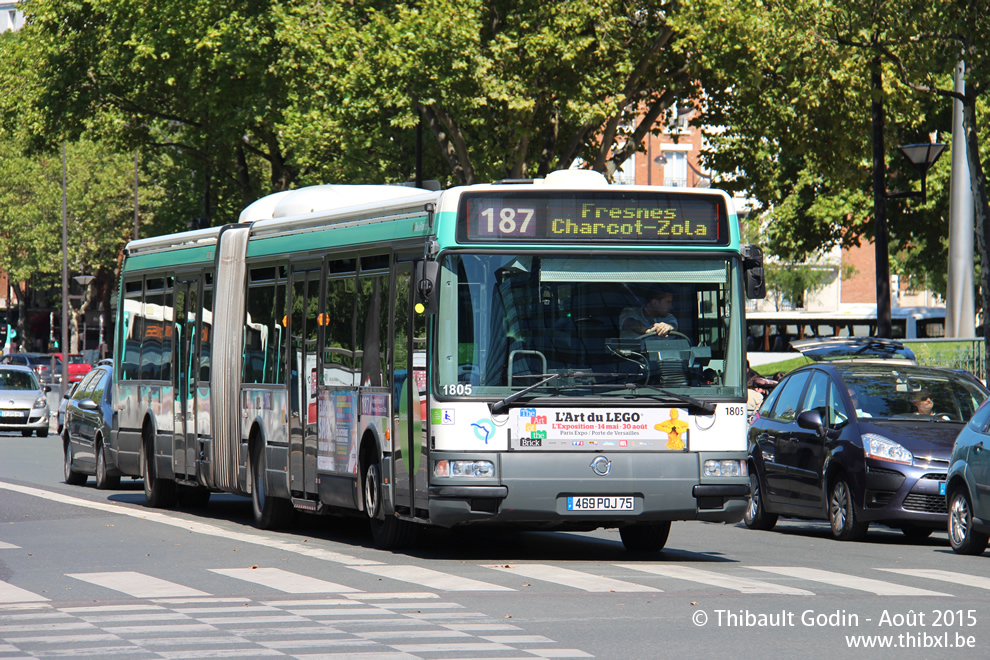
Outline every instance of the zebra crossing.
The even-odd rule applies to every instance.
[[[133,570],[64,573],[68,582],[89,584],[108,593],[91,603],[28,590],[0,580],[0,658],[72,656],[146,658],[290,657],[305,660],[424,660],[447,657],[516,659],[593,657],[586,651],[526,630],[491,613],[472,611],[455,600],[459,594],[546,589],[578,593],[654,595],[694,589],[698,594],[791,596],[801,599],[849,593],[947,599],[990,591],[990,578],[948,570],[879,567],[853,575],[804,566],[689,565],[685,563],[655,562],[554,565],[529,562],[469,565],[461,575],[416,565],[354,564],[333,571],[335,582],[278,568],[261,566],[202,568],[203,576],[191,575],[184,584]],[[348,580],[348,569],[357,578],[377,576],[381,590],[365,591],[354,584],[368,585],[367,579]],[[18,547],[5,542],[0,551]],[[229,595],[250,592],[250,597]]]

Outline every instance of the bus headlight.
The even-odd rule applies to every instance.
[[[494,465],[491,461],[451,460],[440,460],[435,463],[433,473],[435,477],[466,477],[493,478],[495,474]]]
[[[748,467],[745,460],[719,460],[711,459],[705,461],[703,465],[703,475],[707,477],[741,477],[748,476]]]

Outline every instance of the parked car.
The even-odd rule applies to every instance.
[[[956,438],[952,451],[947,480],[946,495],[948,514],[947,530],[951,547],[956,553],[978,555],[984,552],[990,540],[990,401],[984,403]]]
[[[852,359],[916,364],[916,355],[902,343],[895,340],[865,336],[837,336],[835,337],[817,337],[791,342],[791,346],[813,361],[822,362]]]
[[[83,485],[90,474],[95,475],[97,488],[108,489],[119,487],[120,475],[107,449],[113,422],[113,404],[112,365],[102,364],[90,372],[79,384],[67,402],[62,435],[65,483],[72,485]]]
[[[61,360],[55,357],[55,371],[52,373],[52,356],[48,354],[30,353],[15,353],[0,356],[0,364],[16,365],[29,367],[33,370],[41,383],[46,385],[61,384]]]
[[[58,409],[57,416],[57,433],[61,435],[63,428],[66,408],[69,401],[80,383],[76,383],[72,384],[63,396]]]
[[[81,381],[85,375],[89,373],[94,367],[87,362],[82,354],[69,354],[68,359],[67,368],[68,382],[72,383],[76,383]],[[62,360],[62,353],[51,353],[59,359]]]
[[[842,540],[862,539],[872,521],[898,528],[910,537],[923,538],[947,525],[945,486],[952,445],[961,428],[990,394],[981,382],[949,369],[867,361],[851,361],[808,364],[789,373],[765,400],[752,421],[749,433],[752,497],[744,519],[749,528],[771,530],[780,516],[830,520],[833,537]]]
[[[20,431],[25,438],[35,432],[38,437],[47,437],[49,430],[49,410],[46,393],[52,388],[40,384],[33,370],[25,366],[3,365],[0,369],[0,430],[11,431]]]

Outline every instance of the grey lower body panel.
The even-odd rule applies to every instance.
[[[749,496],[749,477],[701,478],[701,466],[707,458],[746,460],[746,451],[709,453],[564,453],[510,452],[486,455],[471,453],[470,460],[487,459],[496,463],[496,478],[492,480],[434,479],[430,489],[430,521],[443,527],[475,523],[502,524],[511,526],[550,529],[590,529],[669,520],[699,520],[717,522],[737,522],[742,519]],[[587,511],[568,510],[568,496],[632,496],[633,510]],[[592,459],[604,455],[610,462],[607,475],[598,475],[591,467]],[[433,452],[431,460],[465,458],[460,454]]]

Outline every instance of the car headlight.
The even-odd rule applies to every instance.
[[[913,461],[913,454],[900,444],[883,436],[871,433],[867,433],[862,435],[864,450],[867,456],[881,460],[910,465]]]
[[[33,407],[37,409],[38,408],[42,408],[47,406],[47,397],[43,395],[38,397],[34,403]]]

